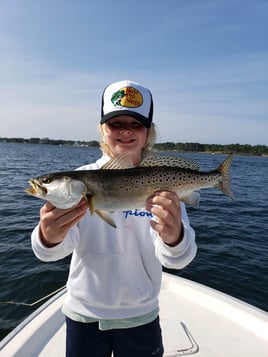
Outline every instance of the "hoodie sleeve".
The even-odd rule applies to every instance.
[[[182,240],[177,246],[171,247],[164,243],[156,231],[151,228],[151,232],[155,237],[155,249],[156,255],[164,267],[174,269],[181,269],[188,265],[194,258],[196,254],[197,250],[195,239],[195,232],[190,225],[188,216],[185,207],[186,206],[181,202],[182,222],[184,229],[184,235]]]
[[[40,238],[39,231],[39,225],[37,225],[33,231],[31,237],[32,250],[37,258],[44,262],[56,261],[64,258],[72,253],[79,235],[77,227],[75,226],[70,230],[65,238],[62,242],[57,245],[53,247],[46,247],[42,242]]]

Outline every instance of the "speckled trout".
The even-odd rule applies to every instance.
[[[199,171],[199,165],[194,161],[188,159],[167,155],[156,154],[147,156],[138,167],[134,167],[127,155],[123,154],[111,160],[100,169],[94,170],[81,170],[51,173],[34,178],[29,181],[31,187],[24,190],[30,195],[47,200],[56,207],[64,209],[77,205],[83,197],[87,199],[91,215],[95,212],[108,223],[115,227],[114,223],[109,214],[110,211],[124,211],[144,207],[148,198],[158,191],[171,191],[176,192],[181,201],[194,206],[198,206],[200,196],[197,190],[208,188],[215,188],[220,190],[226,195],[233,199],[235,199],[230,187],[230,177],[229,172],[233,156],[229,156],[217,169],[207,172]]]

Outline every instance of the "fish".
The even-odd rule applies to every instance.
[[[117,228],[109,212],[128,210],[145,207],[147,199],[159,191],[169,191],[176,192],[180,200],[189,205],[198,206],[200,198],[199,189],[216,188],[235,201],[230,184],[230,169],[233,155],[228,156],[217,168],[211,171],[201,171],[198,163],[189,159],[177,157],[171,155],[151,154],[143,159],[140,166],[134,167],[130,157],[126,154],[122,154],[108,162],[98,170],[80,170],[56,172],[42,175],[34,178],[29,181],[30,188],[25,189],[26,193],[35,197],[47,200],[57,208],[66,209],[77,205],[84,196],[87,200],[91,215],[96,213],[109,224]]]

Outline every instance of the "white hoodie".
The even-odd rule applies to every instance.
[[[67,285],[67,295],[65,303],[68,310],[83,316],[101,319],[120,319],[138,316],[151,312],[158,307],[158,297],[161,285],[162,265],[169,268],[181,269],[191,262],[196,253],[195,233],[190,225],[184,204],[181,202],[182,220],[184,228],[184,236],[182,242],[174,247],[170,247],[164,243],[158,235],[151,227],[149,223],[153,215],[144,209],[138,209],[129,211],[117,212],[111,214],[117,228],[111,227],[97,215],[91,216],[88,212],[75,227],[71,228],[64,240],[55,247],[48,248],[43,245],[39,236],[39,225],[35,228],[32,234],[32,247],[35,254],[41,261],[55,261],[63,258],[72,253],[72,257]],[[83,170],[98,169],[110,158],[104,156],[95,163],[78,168]]]

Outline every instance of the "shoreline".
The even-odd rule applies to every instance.
[[[264,145],[235,144],[212,144],[190,143],[180,143],[166,142],[164,143],[156,143],[153,148],[157,151],[174,152],[192,152],[197,153],[220,154],[230,154],[252,156],[268,157],[268,146]],[[80,141],[56,139],[42,138],[28,138],[30,139],[22,138],[0,138],[0,143],[15,143],[26,144],[49,145],[69,146],[84,147],[90,147],[99,148],[99,142],[95,140],[91,141]]]

